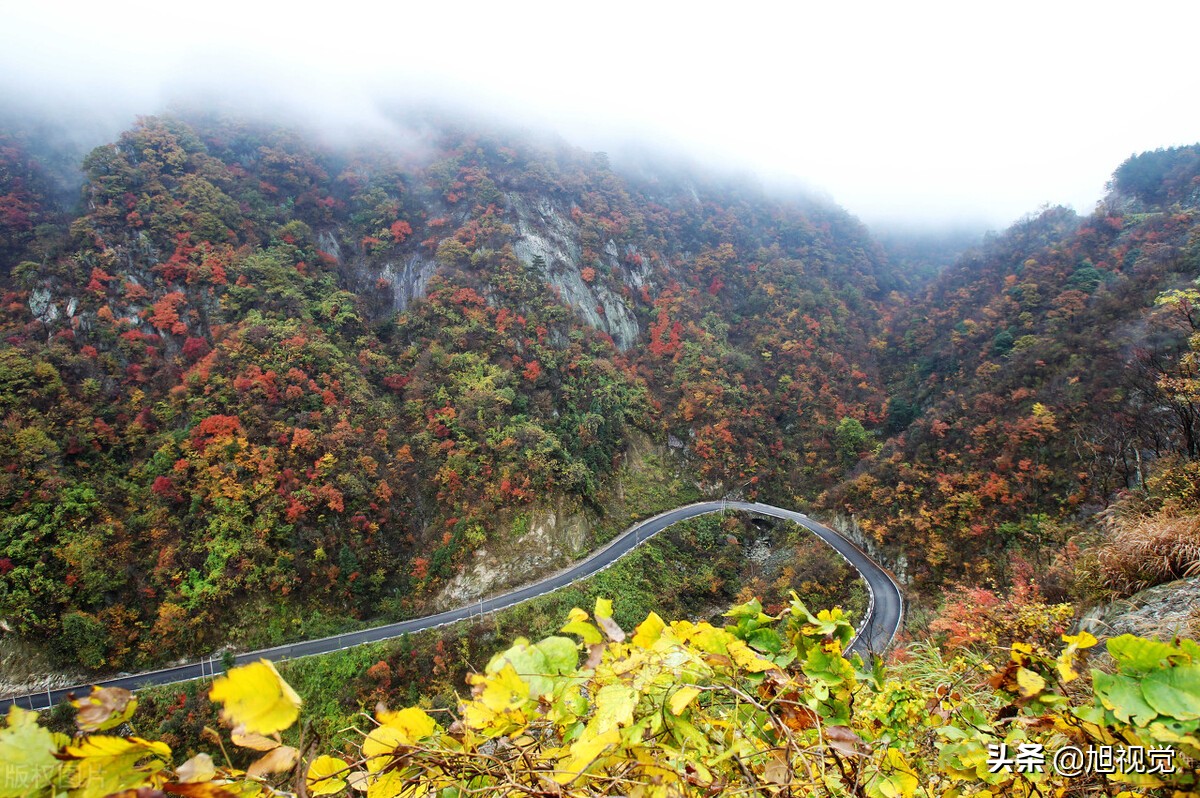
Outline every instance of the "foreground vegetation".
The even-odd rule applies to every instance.
[[[468,674],[482,670],[496,650],[510,646],[515,636],[538,638],[554,633],[573,606],[591,606],[599,596],[618,596],[613,617],[629,629],[653,610],[676,617],[719,622],[721,612],[733,602],[761,594],[772,612],[786,607],[792,590],[814,605],[844,605],[857,621],[868,604],[865,590],[856,572],[826,545],[790,521],[759,529],[741,512],[725,516],[705,516],[672,526],[604,571],[574,585],[481,618],[388,641],[279,664],[279,669],[305,701],[311,732],[336,745],[352,738],[356,715],[379,704],[419,703],[427,708],[453,709]],[[178,749],[200,744],[205,726],[216,722],[216,709],[209,700],[204,681],[141,690],[140,729]],[[756,554],[769,545],[772,556],[765,561]],[[56,728],[69,729],[65,719]]]
[[[1200,646],[1189,639],[1166,643],[1125,636],[1108,640],[1108,670],[1082,668],[1097,640],[1088,634],[1058,636],[1050,623],[1032,627],[1032,638],[943,656],[936,648],[912,650],[907,662],[887,667],[841,656],[854,631],[839,609],[811,614],[798,599],[773,617],[755,600],[728,610],[724,627],[685,621],[665,622],[652,612],[629,633],[614,620],[611,602],[600,598],[591,614],[574,607],[558,633],[534,643],[522,638],[468,678],[471,692],[446,711],[379,708],[359,718],[354,742],[330,750],[300,723],[302,700],[266,661],[233,669],[208,690],[230,732],[206,729],[203,749],[177,756],[169,745],[134,735],[136,698],[108,688],[77,702],[76,735],[55,734],[38,725],[34,714],[13,708],[0,735],[0,751],[10,773],[0,795],[136,796],[335,795],[363,791],[371,798],[411,795],[711,796],[719,794],[860,796],[886,798],[917,796],[1095,794],[1196,796],[1200,738]],[[1071,768],[1062,751],[1105,750],[1117,753],[1117,765]],[[1042,752],[1038,767],[1015,766],[1009,752]],[[1122,765],[1134,749],[1155,753],[1141,764]]]

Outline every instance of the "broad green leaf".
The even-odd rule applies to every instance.
[[[542,649],[532,645],[525,638],[519,638],[513,646],[491,661],[487,669],[488,673],[496,673],[505,666],[511,667],[527,685],[527,691],[534,699],[553,692],[554,682],[549,676],[551,670],[546,655]],[[574,642],[568,642],[573,653],[576,649]],[[567,638],[557,638],[563,641]]]
[[[1148,727],[1154,741],[1190,746],[1200,752],[1200,725],[1195,722],[1185,722],[1170,720],[1152,722]]]
[[[587,646],[602,643],[603,637],[595,625],[589,622],[587,613],[579,608],[573,608],[568,615],[568,623],[558,630],[563,633],[579,635]]]
[[[734,746],[729,748],[717,758],[713,758],[713,746],[707,735],[683,717],[677,717],[669,720],[669,726],[673,738],[684,750],[696,752],[696,758],[702,761],[711,768],[717,766],[723,757],[731,758],[737,755]]]
[[[578,650],[575,643],[566,637],[551,636],[537,643],[535,647],[544,655],[547,668],[546,675],[560,675],[573,672],[578,667]]]
[[[1187,661],[1193,664],[1200,664],[1200,644],[1195,640],[1188,638],[1179,638],[1176,642],[1179,646],[1182,653],[1188,658]]]
[[[48,785],[60,765],[53,754],[59,747],[52,733],[36,723],[37,713],[21,709],[15,705],[10,708],[7,718],[8,727],[0,730],[0,761],[4,778],[0,778],[0,798],[17,798],[38,793],[44,785]]]
[[[229,725],[242,726],[250,733],[271,734],[290,727],[298,718],[301,699],[279,675],[272,663],[264,659],[247,665],[234,668],[215,681],[209,693],[210,699],[223,704],[222,717]]]
[[[784,648],[784,641],[775,630],[768,628],[761,628],[755,630],[748,634],[745,638],[746,643],[758,651],[774,654],[778,654]]]
[[[1097,670],[1092,670],[1093,686],[1096,699],[1108,710],[1113,712],[1118,719],[1126,723],[1131,722],[1138,726],[1143,727],[1158,716],[1158,712],[1144,699],[1140,682],[1130,677],[1118,675],[1107,674]]]
[[[346,776],[349,766],[344,760],[323,754],[310,764],[306,776],[306,780],[309,794],[315,796],[323,796],[336,794],[347,786]]]
[[[757,597],[748,602],[732,607],[722,615],[737,620],[737,625],[753,629],[776,619],[763,613],[761,603]]]
[[[1200,719],[1200,665],[1183,665],[1150,673],[1141,682],[1142,693],[1147,703],[1161,714],[1184,721]]]
[[[1178,656],[1181,652],[1173,646],[1160,642],[1125,634],[1108,640],[1106,645],[1109,652],[1118,664],[1122,672],[1138,675],[1166,666],[1172,656]]]

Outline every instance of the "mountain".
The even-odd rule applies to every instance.
[[[0,477],[1,616],[18,637],[49,640],[63,662],[124,669],[205,651],[272,629],[272,636],[308,635],[341,618],[410,615],[438,600],[470,553],[535,538],[544,555],[509,579],[566,562],[627,522],[612,496],[627,494],[646,444],[675,459],[710,496],[738,490],[801,501],[836,483],[885,412],[878,366],[886,298],[898,284],[865,228],[839,209],[813,200],[779,199],[743,181],[644,165],[624,174],[604,156],[441,118],[408,119],[396,143],[332,147],[306,131],[200,115],[146,119],[83,158],[79,203],[48,190],[71,176],[13,136],[4,149],[3,349],[0,353],[6,467]]]
[[[390,140],[330,145],[314,131],[202,114],[144,118],[77,164],[14,129],[0,143],[0,404],[0,613],[7,633],[91,669],[135,668],[220,648],[320,634],[360,619],[407,616],[555,568],[603,542],[631,519],[679,500],[659,484],[671,479],[695,495],[744,494],[802,507],[835,519],[909,582],[917,605],[935,612],[946,585],[1037,583],[1054,598],[1079,598],[1097,512],[1200,456],[1195,383],[1198,167],[1196,146],[1136,155],[1116,170],[1108,199],[1088,218],[1051,207],[984,241],[946,267],[945,244],[880,245],[856,219],[822,200],[769,193],[749,182],[646,157],[622,162],[521,133],[434,115],[398,117]]]
[[[1025,219],[955,262],[897,315],[881,365],[888,387],[888,437],[880,451],[866,458],[855,475],[825,496],[824,505],[856,520],[866,539],[891,551],[918,585],[1008,583],[1031,572],[1063,598],[1078,569],[1069,562],[1095,533],[1095,514],[1120,496],[1146,494],[1157,475],[1177,461],[1196,461],[1200,405],[1195,387],[1196,280],[1200,272],[1200,170],[1196,146],[1136,155],[1117,169],[1107,197],[1090,217],[1053,207]]]

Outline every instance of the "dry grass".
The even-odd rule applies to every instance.
[[[1200,575],[1200,515],[1160,511],[1154,514],[1135,518],[1113,519],[1109,541],[1099,551],[1099,566],[1107,585],[1122,595],[1128,595],[1146,588],[1189,576]]]

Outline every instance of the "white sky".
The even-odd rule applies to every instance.
[[[26,90],[49,102],[76,102],[113,113],[120,126],[202,86],[255,102],[297,103],[334,125],[371,125],[372,98],[383,93],[439,99],[556,132],[586,149],[617,148],[622,140],[640,140],[724,167],[750,167],[768,181],[795,178],[816,187],[867,222],[949,223],[976,221],[999,228],[1049,202],[1091,211],[1113,169],[1133,152],[1200,141],[1200,2],[1151,0],[1137,2],[901,2],[681,3],[629,2],[391,2],[259,3],[249,0],[58,3],[0,0],[0,91]]]

